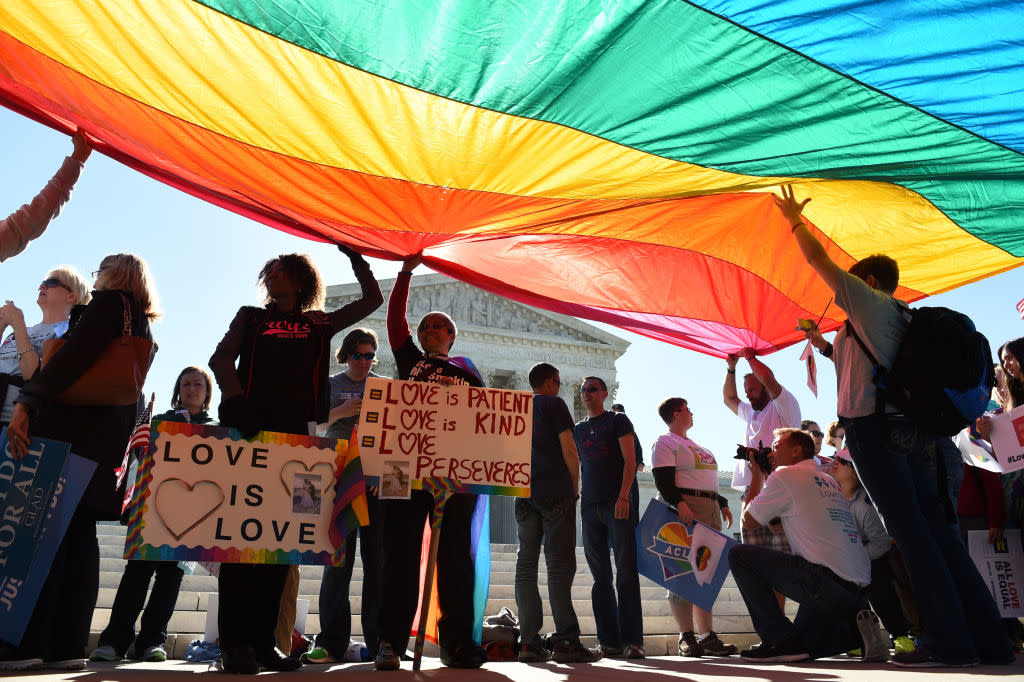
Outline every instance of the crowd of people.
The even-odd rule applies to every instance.
[[[739,520],[743,542],[729,550],[730,566],[761,643],[741,652],[715,634],[712,613],[671,592],[667,599],[679,627],[678,654],[687,657],[739,655],[757,662],[798,661],[858,651],[864,661],[889,660],[890,643],[881,636],[879,618],[892,639],[896,662],[907,666],[1001,664],[1013,661],[1012,641],[1021,642],[1020,622],[1002,619],[960,536],[970,528],[988,530],[990,542],[1023,521],[1024,485],[1019,474],[996,478],[964,466],[953,440],[925,430],[890,405],[879,411],[867,347],[882,364],[891,362],[907,328],[906,305],[894,298],[899,276],[895,261],[874,255],[843,271],[800,219],[803,206],[786,187],[777,201],[807,262],[832,289],[849,322],[830,344],[814,328],[807,332],[813,344],[835,363],[839,387],[838,418],[823,431],[816,421],[801,420],[800,404],[750,348],[726,360],[723,402],[745,424],[732,484],[744,490]],[[141,398],[82,404],[65,398],[103,362],[105,351],[120,335],[151,341],[150,322],[160,315],[154,283],[142,258],[123,252],[101,260],[91,288],[74,268],[62,266],[47,272],[37,291],[42,320],[31,327],[12,301],[0,308],[0,373],[0,414],[14,458],[23,457],[32,435],[63,441],[98,466],[57,552],[21,643],[0,642],[0,669],[81,668],[98,591],[99,561],[96,522],[119,519],[125,484],[109,485],[141,408]],[[610,393],[603,377],[587,376],[577,390],[587,415],[576,424],[561,397],[559,368],[540,362],[528,374],[534,392],[531,495],[514,503],[520,543],[515,579],[522,662],[590,663],[605,657],[644,659],[644,631],[637,563],[638,471],[642,466],[640,440],[623,409],[604,409]],[[342,245],[361,288],[361,297],[338,310],[324,311],[324,284],[308,257],[292,253],[269,260],[259,274],[265,305],[240,307],[205,369],[186,366],[174,382],[171,410],[154,418],[214,424],[209,412],[214,379],[221,391],[218,420],[247,438],[262,430],[307,434],[311,425],[330,438],[349,438],[359,417],[363,391],[379,350],[375,332],[355,326],[385,302],[378,284],[362,255]],[[357,534],[348,537],[345,564],[325,569],[320,592],[320,633],[302,657],[290,653],[299,572],[285,565],[224,563],[218,575],[221,664],[225,672],[246,674],[347,660],[352,635],[349,596]],[[376,670],[400,670],[419,600],[421,533],[435,503],[431,493],[415,489],[409,499],[379,499],[374,488],[367,490],[370,524],[357,531],[363,565],[361,628]],[[716,530],[733,525],[733,513],[718,488],[719,459],[688,436],[695,419],[688,400],[670,396],[657,407],[667,429],[649,448],[657,492],[685,525],[698,521]],[[93,660],[164,660],[166,632],[183,574],[175,562],[129,561]],[[473,633],[471,523],[479,496],[458,492],[445,506],[437,558],[440,659],[445,666],[476,669],[488,659]],[[387,306],[388,340],[402,380],[483,387],[481,375],[469,358],[451,355],[459,330],[446,311],[429,311],[412,331],[406,309],[410,279],[422,256],[406,258]],[[55,216],[89,150],[79,134],[73,155],[36,201],[2,224],[2,258],[15,254]],[[999,347],[997,406],[972,427],[976,440],[989,440],[993,414],[1024,404],[1024,338]],[[577,502],[584,554],[593,579],[591,598],[599,646],[585,647],[571,595],[575,566]],[[545,638],[537,567],[543,548],[554,632]],[[329,377],[332,337],[350,327],[334,357],[346,370]],[[741,357],[749,366],[740,396],[735,379]],[[784,613],[787,598],[799,604],[794,620]],[[959,501],[960,521],[946,513]]]

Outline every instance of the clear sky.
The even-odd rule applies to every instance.
[[[280,253],[309,252],[328,285],[354,281],[347,259],[331,246],[294,237],[235,215],[152,180],[94,152],[66,210],[28,250],[0,265],[0,300],[12,300],[23,309],[29,326],[42,318],[35,303],[37,287],[49,268],[59,264],[74,264],[87,278],[105,255],[127,250],[141,255],[153,269],[165,316],[152,330],[160,348],[146,388],[157,393],[157,411],[168,410],[173,381],[182,367],[192,363],[204,367],[239,305],[260,303],[255,278],[266,259]],[[655,412],[657,404],[667,396],[686,397],[696,417],[691,436],[715,452],[721,465],[727,466],[742,430],[739,421],[722,403],[724,361],[601,325],[605,329],[626,338],[633,344],[617,365],[620,393],[614,398],[625,405],[647,453],[654,438],[666,430]],[[6,150],[0,174],[0,214],[7,214],[36,195],[71,150],[70,138],[9,111],[0,108],[0,138]],[[1017,269],[930,299],[921,304],[947,306],[969,314],[995,347],[1009,339],[1024,335],[1024,325],[1014,306],[1024,295],[1024,269]],[[818,399],[807,389],[805,368],[799,360],[802,344],[764,358],[782,384],[796,394],[805,417],[815,419],[824,428],[835,415],[835,376],[830,362],[818,357]],[[394,277],[401,264],[370,259],[378,278]],[[741,360],[738,374],[748,371]]]

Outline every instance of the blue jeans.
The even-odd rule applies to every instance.
[[[638,524],[638,516],[631,503],[629,518],[614,519],[615,500],[606,502],[584,504],[582,511],[582,525],[584,552],[594,580],[592,591],[592,603],[599,642],[603,645],[614,646],[643,645],[643,628],[637,557],[636,529]],[[615,563],[614,591],[612,569],[609,553],[609,545],[614,553]]]
[[[576,568],[575,499],[562,497],[548,502],[519,497],[515,501],[515,514],[518,526],[519,549],[516,562],[515,593],[522,644],[539,647],[541,643],[539,635],[543,620],[542,605],[538,584],[538,562],[542,544],[547,567],[547,580],[556,640],[576,640],[580,634],[580,627],[572,603],[571,590]]]
[[[756,631],[765,645],[773,645],[785,642],[798,647],[812,658],[826,657],[861,646],[855,619],[857,612],[867,606],[867,590],[842,580],[826,567],[812,563],[800,557],[758,545],[735,545],[729,552],[730,568],[746,605]],[[780,607],[774,591],[779,592],[800,605],[795,619],[791,622]]]
[[[171,561],[129,560],[126,565],[112,607],[109,622],[99,638],[99,646],[109,645],[123,657],[133,642],[135,643],[135,656],[140,657],[149,646],[165,646],[167,635],[167,625],[173,613],[184,573],[177,563]],[[142,612],[141,628],[136,638],[134,626],[140,612]],[[151,578],[156,575],[148,603],[146,597]]]
[[[998,609],[961,540],[957,525],[947,518],[947,498],[957,499],[963,475],[960,453],[950,439],[926,432],[901,416],[872,415],[858,418],[841,418],[854,464],[862,484],[876,507],[888,532],[902,553],[924,627],[923,643],[926,648],[946,663],[969,662],[978,659],[989,662],[1005,662],[1012,657],[1009,641],[1001,625]],[[947,478],[944,492],[938,478],[939,457],[944,461]]]
[[[340,566],[329,566],[325,568],[319,594],[320,632],[315,639],[315,645],[326,649],[331,655],[340,660],[344,657],[351,639],[351,621],[350,586],[355,560],[357,532],[363,569],[361,614],[362,635],[372,658],[376,653],[378,642],[377,620],[380,597],[380,568],[379,497],[367,494],[369,525],[351,532],[346,540],[346,558]]]

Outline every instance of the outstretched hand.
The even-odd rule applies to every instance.
[[[405,271],[411,272],[422,263],[423,253],[421,252],[408,256],[403,262],[402,270]]]
[[[805,199],[801,202],[798,202],[795,197],[792,185],[786,184],[781,187],[781,192],[782,196],[774,195],[774,199],[776,204],[784,216],[789,222],[792,227],[802,222],[802,210],[812,200],[809,198]]]
[[[84,164],[91,154],[92,148],[88,140],[83,129],[79,127],[72,137],[73,147],[73,152],[70,157]]]

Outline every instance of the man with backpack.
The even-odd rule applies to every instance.
[[[915,595],[921,595],[919,606],[926,629],[916,652],[895,655],[894,663],[909,667],[1008,664],[1015,660],[993,599],[959,537],[951,504],[963,479],[959,454],[951,439],[906,417],[923,399],[907,401],[893,389],[878,396],[876,378],[893,369],[911,326],[912,313],[905,303],[894,298],[900,276],[896,261],[884,255],[869,256],[845,271],[837,265],[803,222],[801,212],[810,199],[797,202],[789,185],[775,199],[808,263],[835,293],[836,304],[848,315],[848,322],[837,334],[833,345],[824,343],[818,334],[815,345],[837,365],[838,409],[856,471],[903,555]],[[946,368],[935,366],[932,373],[940,373]]]

